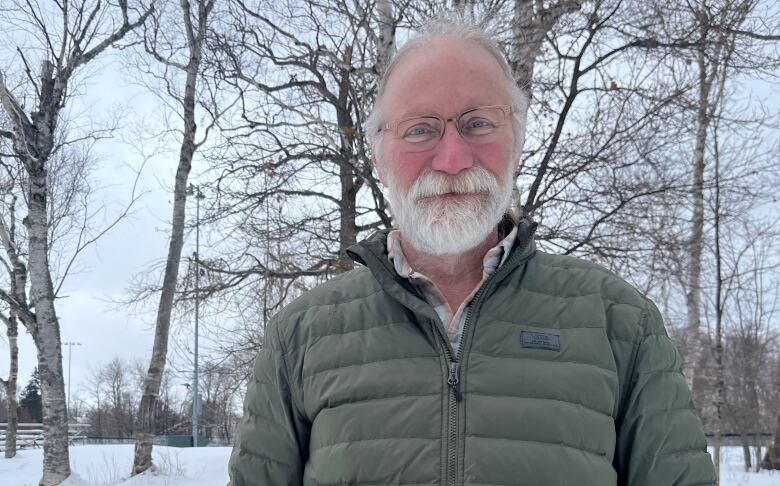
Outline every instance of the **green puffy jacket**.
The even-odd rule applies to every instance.
[[[486,282],[476,296],[465,325],[459,356],[453,356],[443,326],[434,310],[397,277],[386,255],[386,231],[350,249],[351,256],[364,265],[301,296],[278,314],[268,326],[264,347],[257,360],[229,467],[232,486],[287,485],[678,486],[716,485],[715,475],[701,426],[680,369],[679,359],[654,305],[629,285],[601,267],[574,258],[549,255],[534,249],[531,224],[523,223],[514,253]]]

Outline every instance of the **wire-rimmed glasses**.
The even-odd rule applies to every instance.
[[[459,134],[468,142],[485,143],[494,140],[499,128],[506,124],[512,111],[510,105],[493,105],[473,108],[466,111],[455,117],[445,119],[436,115],[414,116],[387,123],[379,129],[380,132],[388,131],[404,142],[408,150],[415,151],[424,151],[435,147],[443,136],[448,122],[453,120]]]

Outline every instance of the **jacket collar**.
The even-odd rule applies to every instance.
[[[384,289],[409,308],[434,319],[438,318],[432,307],[419,297],[406,279],[401,278],[395,271],[387,256],[387,236],[392,229],[385,229],[376,232],[368,238],[348,248],[347,253],[353,260],[367,267]],[[517,240],[512,249],[512,253],[501,268],[517,266],[527,259],[532,257],[536,251],[536,247],[533,236],[538,224],[525,217],[516,222],[518,229]],[[507,215],[500,224],[506,224],[506,218],[511,217]]]

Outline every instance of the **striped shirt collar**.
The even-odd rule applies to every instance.
[[[498,228],[501,241],[487,252],[483,259],[483,278],[456,310],[451,309],[440,290],[428,277],[413,268],[404,255],[401,244],[402,235],[400,230],[394,230],[389,233],[387,239],[388,258],[392,263],[397,274],[403,278],[408,279],[413,286],[420,294],[435,310],[444,324],[453,347],[457,348],[461,331],[466,315],[465,311],[478,290],[488,277],[508,259],[517,236],[518,228],[511,218],[506,218],[500,223]]]

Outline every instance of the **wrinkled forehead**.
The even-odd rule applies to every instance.
[[[475,42],[449,38],[442,38],[417,46],[403,53],[402,57],[396,60],[385,84],[381,102],[386,119],[432,113],[447,116],[451,116],[474,107],[509,103],[508,82],[501,65],[487,49]]]

